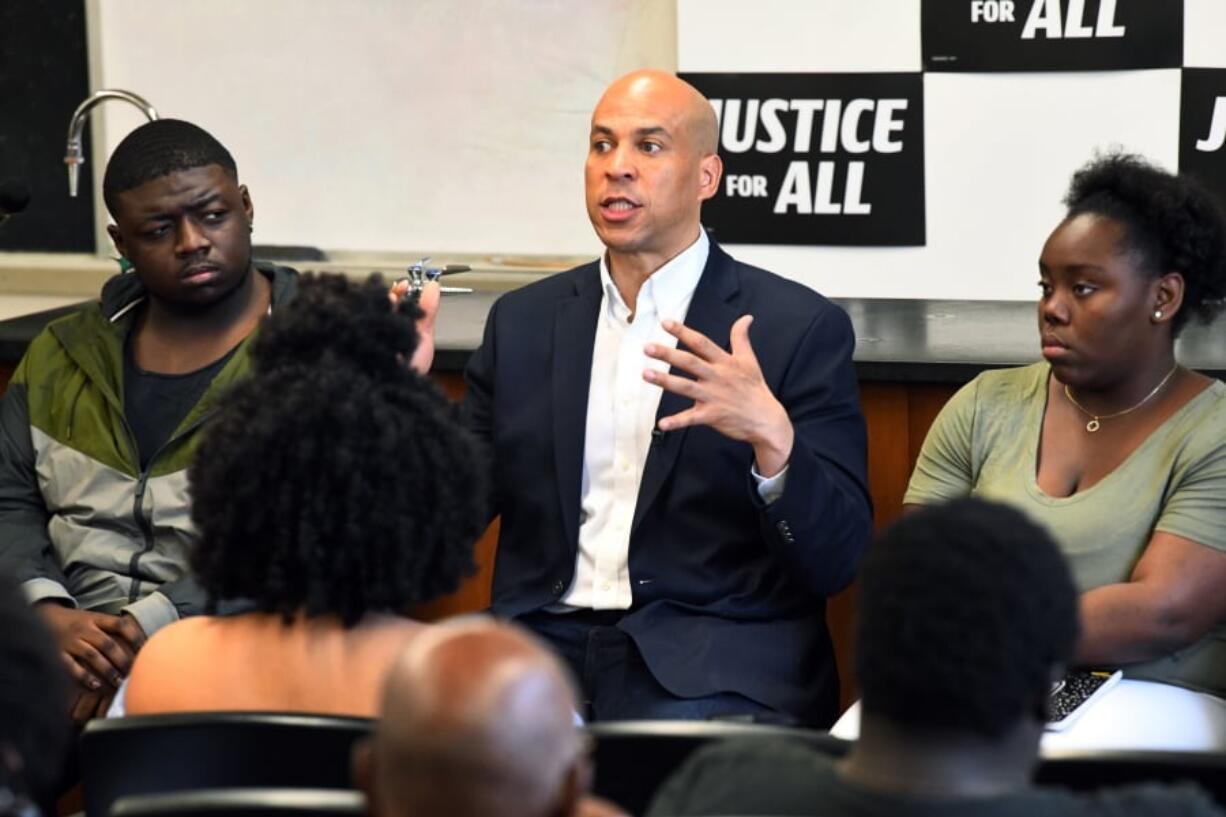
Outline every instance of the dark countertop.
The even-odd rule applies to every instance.
[[[78,308],[78,306],[67,306],[8,319],[0,322],[0,364],[10,364],[18,361],[33,337],[51,320],[69,314]]]
[[[850,315],[857,334],[856,368],[861,381],[961,383],[986,369],[1031,363],[1040,359],[1035,306],[1027,302],[876,299],[834,299]],[[435,370],[461,371],[472,351],[479,345],[486,315],[500,292],[479,292],[446,296],[437,322]],[[1226,379],[1226,332],[1221,325],[1208,326],[1188,325],[1177,345],[1177,355],[1181,363],[1215,377]],[[32,337],[51,319],[70,313],[76,307],[64,307],[0,322],[0,363],[18,361]]]

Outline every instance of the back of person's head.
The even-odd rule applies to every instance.
[[[53,637],[27,603],[17,587],[6,578],[0,581],[0,816],[25,812],[22,802],[32,801],[46,807],[52,802],[53,788],[62,770],[71,735],[69,687]]]
[[[440,625],[413,640],[389,674],[372,750],[356,758],[357,777],[370,796],[371,812],[378,817],[461,817],[497,814],[501,817],[562,817],[571,813],[587,788],[588,769],[582,736],[573,723],[575,696],[568,674],[544,646],[515,625],[471,618]]]
[[[1136,155],[1116,152],[1100,156],[1075,172],[1065,199],[1069,219],[1084,213],[1106,217],[1122,225],[1124,231],[1123,250],[1135,254],[1141,269],[1155,278],[1175,271],[1183,277],[1185,289],[1183,307],[1172,320],[1173,333],[1177,334],[1193,315],[1208,323],[1221,312],[1226,296],[1226,223],[1221,204],[1210,191],[1188,176],[1172,174]]]
[[[402,366],[416,344],[413,316],[392,309],[382,282],[353,283],[338,275],[302,279],[295,301],[266,321],[252,347],[254,374],[225,395],[189,470],[193,519],[201,538],[191,557],[193,570],[212,601],[248,599],[264,612],[312,616],[335,615],[350,626],[370,612],[405,612],[409,606],[451,592],[472,568],[472,547],[485,525],[485,466],[477,440],[457,423],[453,406],[431,381]]]
[[[189,122],[172,119],[159,119],[144,124],[129,133],[117,146],[108,161],[103,178],[103,193],[105,203],[112,216],[116,216],[119,194],[174,172],[189,170],[215,164],[223,168],[237,182],[237,166],[229,151],[208,132]]]
[[[918,733],[962,733],[990,739],[999,738],[1026,719],[1042,722],[1053,673],[1070,660],[1078,631],[1076,592],[1066,562],[1048,533],[1015,509],[976,499],[966,499],[923,508],[902,517],[875,543],[864,560],[859,580],[856,668],[862,690],[864,715],[885,718],[896,727]]]

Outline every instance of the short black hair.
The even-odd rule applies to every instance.
[[[403,311],[391,308],[385,284],[377,279],[359,284],[333,275],[302,279],[295,301],[269,318],[252,345],[253,373],[224,397],[189,470],[193,520],[201,533],[191,564],[214,609],[221,600],[250,599],[261,611],[314,616],[334,614],[351,626],[369,612],[404,613],[409,606],[452,592],[473,568],[473,544],[485,527],[486,463],[477,439],[458,424],[455,407],[428,378],[415,374],[404,365],[416,343],[413,306]]]
[[[1049,534],[1014,508],[969,498],[910,512],[886,531],[866,555],[859,580],[856,664],[866,713],[878,714],[899,725],[925,731],[958,731],[998,738],[1028,714],[1042,718],[1053,668],[1069,661],[1078,635],[1077,596],[1067,564]]]
[[[214,164],[220,165],[236,182],[238,177],[236,163],[227,149],[209,133],[196,125],[185,121],[172,119],[158,119],[144,124],[132,131],[119,143],[107,163],[103,181],[103,193],[106,206],[113,217],[117,215],[118,195],[153,180],[177,171],[189,170]]]
[[[19,588],[6,577],[0,580],[0,787],[43,802],[53,801],[54,787],[62,773],[72,735],[69,709],[71,701],[67,676],[51,633],[26,601]],[[10,752],[20,764],[20,768],[9,768]]]
[[[1064,201],[1068,208],[1068,219],[1087,212],[1120,222],[1125,232],[1125,249],[1136,255],[1143,270],[1157,277],[1172,271],[1180,273],[1185,281],[1184,306],[1172,319],[1172,331],[1176,336],[1194,314],[1207,324],[1223,309],[1226,292],[1226,222],[1219,199],[1189,176],[1171,174],[1137,155],[1115,152],[1094,159],[1075,173]]]

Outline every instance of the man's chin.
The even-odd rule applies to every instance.
[[[640,249],[642,242],[639,236],[627,230],[609,229],[601,225],[594,225],[597,236],[601,242],[609,251],[619,253],[631,253]]]
[[[234,275],[227,274],[207,283],[194,286],[185,286],[178,289],[168,298],[161,299],[174,309],[187,313],[199,313],[206,312],[233,297],[242,289],[242,285],[247,279],[247,274],[240,274]]]
[[[194,291],[196,292],[177,293],[173,299],[163,299],[167,306],[177,312],[185,314],[196,315],[206,313],[226,299],[226,294],[213,291]]]

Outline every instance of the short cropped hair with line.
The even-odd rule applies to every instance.
[[[227,149],[208,132],[189,122],[172,119],[159,119],[141,125],[126,136],[115,149],[107,164],[103,181],[103,193],[106,206],[113,218],[117,213],[119,194],[174,172],[188,170],[215,164],[221,166],[236,182],[238,177],[235,161]]]
[[[961,731],[991,738],[1001,736],[1027,716],[1043,719],[1052,671],[1070,660],[1078,633],[1077,594],[1066,562],[1050,535],[1014,508],[969,498],[921,508],[897,521],[870,549],[860,570],[856,662],[865,712],[881,716],[900,726],[922,731]]]

